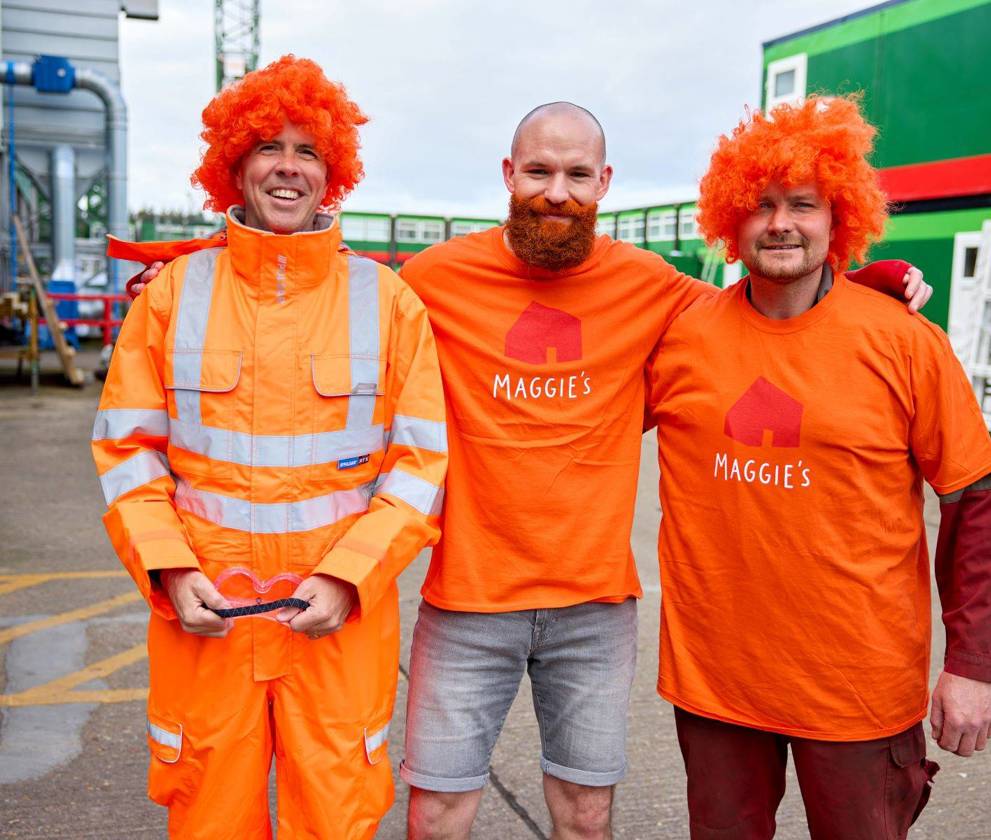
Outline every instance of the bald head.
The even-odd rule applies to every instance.
[[[532,132],[555,131],[565,131],[595,147],[600,165],[605,164],[606,148],[604,132],[597,118],[588,110],[571,102],[559,101],[540,105],[524,116],[517,127],[512,140],[511,157],[516,160],[523,140]]]

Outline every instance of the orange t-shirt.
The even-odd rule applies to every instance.
[[[973,393],[945,335],[921,316],[908,316],[900,303],[838,277],[831,292],[811,310],[788,321],[764,318],[746,301],[746,281],[692,307],[668,331],[652,365],[650,401],[658,427],[663,518],[660,539],[662,598],[659,693],[675,705],[703,716],[795,736],[841,741],[874,739],[901,731],[925,717],[930,639],[930,582],[923,513],[923,477],[941,494],[952,492],[991,472],[991,444]]]
[[[644,365],[657,340],[677,314],[713,288],[677,272],[659,256],[604,236],[597,238],[591,256],[574,270],[551,272],[523,264],[505,246],[501,227],[436,245],[406,263],[401,274],[426,304],[438,347],[446,394],[450,458],[441,542],[435,548],[422,592],[428,602],[443,609],[486,612],[559,607],[596,600],[620,600],[641,594],[629,540],[633,516],[643,419]]]

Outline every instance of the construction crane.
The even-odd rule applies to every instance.
[[[260,42],[259,35],[260,0],[215,0],[215,37],[216,83],[218,91],[257,68]]]

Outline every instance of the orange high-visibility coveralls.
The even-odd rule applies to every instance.
[[[228,213],[229,245],[177,258],[133,305],[118,340],[94,428],[93,451],[109,509],[104,519],[114,547],[152,609],[149,630],[150,693],[148,705],[149,796],[170,809],[169,824],[173,838],[270,838],[267,783],[273,751],[277,767],[279,838],[370,838],[394,797],[386,746],[397,678],[399,640],[396,577],[424,545],[436,541],[447,450],[442,388],[433,339],[422,303],[392,271],[374,262],[339,251],[339,227],[281,236],[241,225]],[[195,566],[212,579],[231,565],[250,567],[262,579],[281,572],[324,573],[355,584],[360,602],[341,631],[314,641],[274,621],[241,619],[223,640],[184,633],[154,571]]]

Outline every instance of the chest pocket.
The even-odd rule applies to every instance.
[[[381,385],[384,361],[373,356],[339,355],[310,355],[310,365],[313,388],[312,405],[312,430],[313,438],[311,471],[316,477],[336,479],[353,474],[357,484],[376,474],[384,444],[381,399],[384,393]]]
[[[169,462],[177,473],[222,477],[230,474],[234,463],[239,460],[238,436],[232,431],[242,360],[242,351],[185,348],[168,351],[165,380],[170,415],[169,448]]]

